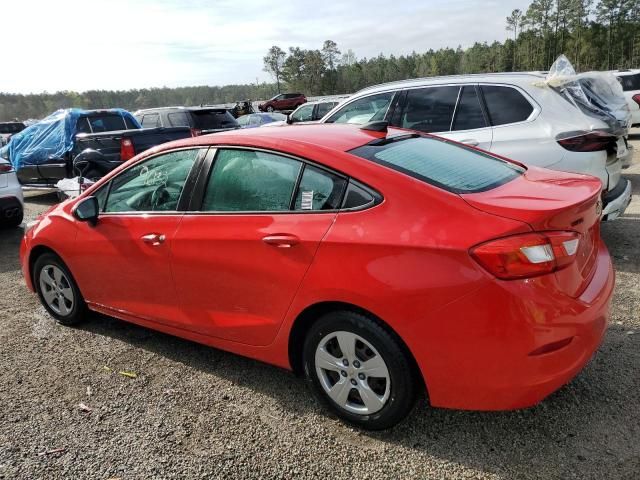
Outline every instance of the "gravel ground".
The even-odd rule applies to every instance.
[[[613,256],[618,276],[610,328],[599,354],[574,381],[536,407],[523,411],[499,413],[456,412],[419,405],[407,421],[392,431],[368,434],[345,426],[316,405],[303,381],[284,371],[240,357],[98,315],[79,328],[58,327],[24,286],[17,259],[21,230],[0,231],[0,479],[78,478],[89,479],[222,478],[456,478],[510,479],[551,478],[607,479],[640,477],[640,239],[640,163],[625,172],[632,181],[636,198],[623,218],[603,226],[603,234]],[[53,195],[29,195],[27,217],[32,217],[56,200]],[[640,132],[634,136],[636,159],[640,162]],[[120,371],[136,373],[136,378],[120,375]],[[80,403],[92,410],[83,412]]]

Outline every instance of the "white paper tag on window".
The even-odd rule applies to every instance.
[[[312,191],[303,191],[302,194],[301,205],[301,209],[304,210],[313,210],[313,198],[314,192]]]

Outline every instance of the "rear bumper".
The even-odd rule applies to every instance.
[[[593,277],[580,297],[572,298],[552,288],[553,276],[510,282],[496,281],[445,307],[440,313],[437,321],[416,323],[413,328],[415,336],[410,346],[423,373],[432,406],[473,410],[506,410],[531,407],[571,380],[590,360],[602,341],[606,330],[610,303],[614,285],[614,272],[606,247],[601,242]],[[539,353],[554,344],[561,347],[547,349],[547,353]],[[421,348],[415,349],[415,342],[423,343]]]
[[[622,178],[618,183],[615,189],[604,195],[603,200],[603,210],[602,217],[603,221],[609,221],[614,220],[623,214],[630,203],[632,198],[632,187],[631,183],[628,179]]]

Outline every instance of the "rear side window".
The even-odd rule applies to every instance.
[[[278,155],[256,151],[231,149],[223,149],[218,151],[205,194],[202,211],[282,211],[289,210],[294,191],[302,163],[292,159]]]
[[[332,173],[307,164],[305,168],[298,190],[295,203],[295,210],[307,210],[311,211],[326,210],[332,210],[340,208],[343,193],[347,183],[346,179]]]
[[[503,86],[489,86],[485,85],[481,87],[491,122],[494,126],[520,122],[527,120],[533,111],[533,106],[519,91],[514,88]]]
[[[460,89],[460,86],[447,86],[443,87],[433,87],[421,89],[409,90],[407,95],[405,108],[401,118],[401,127],[420,131],[428,133],[433,132],[445,132],[450,130],[453,116]]]
[[[472,193],[490,190],[514,179],[525,171],[521,167],[480,152],[454,144],[442,139],[419,137],[408,137],[385,143],[370,144],[351,150],[350,153],[375,162],[406,174],[412,177],[454,193]]]
[[[380,121],[384,119],[394,96],[394,92],[386,92],[380,94],[372,95],[358,99],[346,105],[341,109],[332,115],[327,121],[327,123],[344,123],[363,124],[374,121]]]
[[[453,128],[456,131],[483,128],[487,127],[481,105],[474,86],[465,86],[462,90],[456,112]]]
[[[169,122],[170,126],[175,127],[190,127],[190,125],[187,114],[184,112],[175,112],[171,113],[168,113],[167,117]]]
[[[196,129],[203,130],[209,130],[233,128],[238,127],[238,125],[234,117],[226,110],[204,110],[200,111],[191,111]]]
[[[624,91],[631,91],[640,90],[640,73],[637,74],[621,76],[617,77],[621,84]]]
[[[151,114],[146,114],[142,117],[141,126],[144,128],[156,128],[161,126],[160,121],[160,117],[158,113],[155,113]]]

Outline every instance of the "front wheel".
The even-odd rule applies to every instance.
[[[274,107],[272,106],[268,106],[266,110],[268,110],[266,111],[270,113],[274,112]]]
[[[379,430],[392,427],[406,417],[415,402],[417,386],[412,363],[397,337],[382,327],[379,323],[368,317],[354,312],[343,311],[329,313],[318,320],[311,328],[305,340],[303,353],[305,372],[315,392],[326,405],[343,419],[368,430]]]
[[[60,258],[51,253],[45,253],[37,258],[34,265],[34,284],[41,302],[50,315],[54,317],[59,324],[66,325],[75,325],[84,319],[86,312],[86,305],[77,285],[70,272]]]

